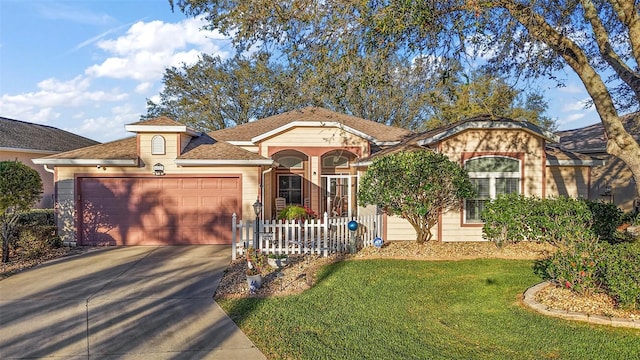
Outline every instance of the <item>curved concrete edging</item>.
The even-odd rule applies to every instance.
[[[599,315],[592,315],[564,310],[552,309],[543,304],[536,301],[535,299],[536,293],[545,287],[552,285],[550,282],[546,281],[528,288],[525,292],[523,301],[525,305],[542,314],[549,316],[571,320],[580,321],[617,327],[624,327],[640,329],[640,319],[629,319],[610,317]]]

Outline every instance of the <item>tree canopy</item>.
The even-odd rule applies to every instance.
[[[400,216],[408,221],[416,231],[418,243],[422,244],[432,238],[431,228],[437,223],[439,214],[450,210],[459,208],[461,200],[473,196],[473,188],[466,171],[458,164],[448,159],[445,155],[427,150],[418,150],[414,151],[403,151],[379,157],[374,160],[360,180],[358,194],[358,200],[361,206],[375,205],[384,210],[387,214]]]
[[[409,59],[424,58],[452,58],[464,63],[482,58],[489,72],[511,75],[510,79],[521,80],[544,76],[554,78],[558,70],[568,67],[580,78],[590,96],[604,126],[608,138],[607,152],[620,158],[630,167],[640,193],[640,146],[623,127],[619,113],[636,110],[640,107],[640,13],[637,0],[514,1],[510,0],[484,1],[473,0],[425,1],[289,0],[285,1],[263,0],[170,0],[171,7],[175,6],[188,15],[205,14],[210,27],[232,37],[238,49],[244,50],[256,45],[266,49],[275,49],[302,64],[331,64],[342,73],[352,65],[352,59],[376,53],[378,59],[398,57]]]

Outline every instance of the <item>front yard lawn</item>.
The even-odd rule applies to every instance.
[[[607,327],[546,317],[522,306],[519,300],[525,289],[541,281],[532,271],[533,261],[490,259],[455,261],[380,260],[340,261],[324,268],[318,275],[317,285],[304,293],[287,297],[222,299],[216,300],[269,359],[634,359],[640,354],[640,330]]]

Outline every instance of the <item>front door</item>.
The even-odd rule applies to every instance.
[[[326,175],[322,177],[322,184],[324,192],[325,204],[325,209],[330,217],[352,217],[352,201],[355,196],[352,192],[352,175]]]

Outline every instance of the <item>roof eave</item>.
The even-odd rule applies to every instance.
[[[256,166],[270,166],[273,164],[273,160],[268,159],[244,160],[222,159],[176,159],[175,164],[179,166],[224,166],[233,165]]]
[[[591,167],[596,166],[603,166],[607,163],[604,160],[596,159],[589,160],[573,159],[560,160],[554,159],[547,159],[546,166],[587,166]]]
[[[141,133],[184,133],[191,136],[200,136],[202,133],[186,126],[182,125],[177,125],[173,126],[167,125],[125,125],[125,130],[130,132]]]
[[[42,158],[32,159],[33,164],[43,165],[66,166],[95,166],[99,165],[110,166],[138,166],[138,159],[58,159]]]
[[[16,152],[23,153],[46,154],[50,155],[58,153],[63,151],[43,150],[41,150],[25,148],[0,147],[0,151]]]

